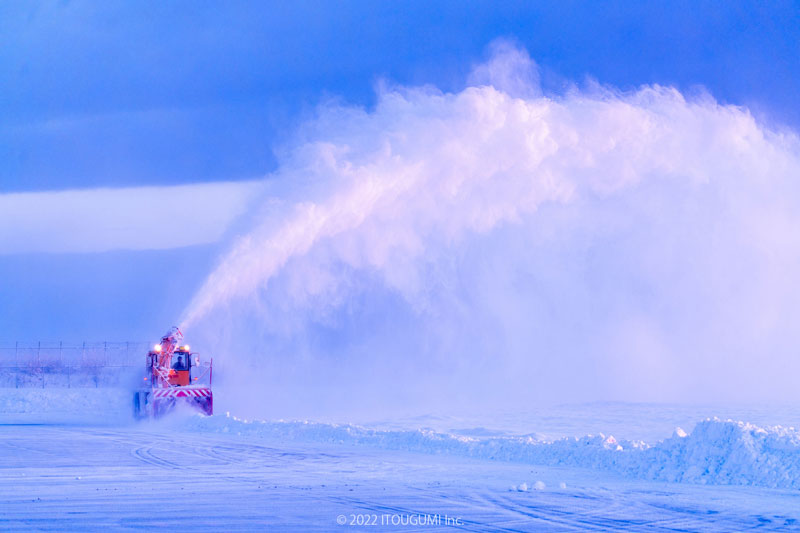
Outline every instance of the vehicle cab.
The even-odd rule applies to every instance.
[[[171,386],[188,386],[191,382],[191,368],[192,364],[189,346],[181,346],[175,350],[173,357],[173,363],[169,373],[168,381]]]
[[[155,348],[149,352],[147,358],[147,367],[149,376],[145,378],[145,382],[152,380],[152,383],[158,383],[158,375],[165,379],[169,386],[187,386],[192,384],[192,370],[195,365],[199,363],[199,359],[192,360],[192,354],[188,345],[181,346],[177,347],[171,357],[171,366],[166,368],[167,361],[163,361],[161,346],[157,344]]]

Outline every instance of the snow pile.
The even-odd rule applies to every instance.
[[[495,460],[513,461],[554,466],[584,467],[614,472],[639,479],[724,485],[753,485],[778,488],[800,488],[800,432],[792,428],[774,427],[763,428],[742,422],[708,419],[698,424],[689,435],[678,428],[672,437],[650,446],[640,441],[617,441],[614,437],[601,434],[547,441],[531,437],[465,437],[422,429],[414,431],[375,430],[358,426],[295,421],[264,422],[243,420],[228,416],[195,416],[184,421],[184,428],[195,431],[224,433],[287,440],[363,445],[387,449],[467,456]]]
[[[775,427],[762,428],[748,423],[708,419],[698,424],[690,435],[683,436],[678,432],[670,438],[646,450],[640,460],[631,462],[628,472],[644,478],[671,481],[732,485],[756,485],[770,487],[800,488],[800,432],[793,428]]]
[[[511,486],[509,490],[513,492],[527,492],[529,489],[534,490],[543,490],[546,488],[546,484],[540,480],[537,480],[531,487],[525,482],[518,485]],[[563,488],[567,486],[563,483],[560,484],[565,486],[561,488]]]

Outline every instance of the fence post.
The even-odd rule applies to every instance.
[[[41,342],[39,340],[37,350],[37,360],[36,362],[38,370],[38,373],[40,377],[41,386],[43,389],[45,388],[44,383],[44,373],[43,368],[41,362]]]

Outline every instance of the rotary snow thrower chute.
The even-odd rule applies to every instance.
[[[177,327],[173,327],[146,356],[146,371],[142,381],[145,386],[134,393],[134,415],[138,418],[157,417],[171,411],[179,404],[187,405],[207,415],[213,414],[213,397],[211,389],[212,367],[212,360],[201,361],[199,354],[190,351],[189,345],[183,344],[183,335]]]

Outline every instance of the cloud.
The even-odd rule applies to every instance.
[[[217,242],[237,217],[246,211],[249,202],[263,190],[264,183],[247,180],[243,182],[211,183],[173,186],[55,191],[0,194],[0,254],[13,254],[37,252],[62,253],[70,252],[83,253],[113,250],[147,250],[166,249]]]
[[[626,92],[591,84],[559,95],[542,95],[535,66],[526,53],[501,42],[460,93],[444,93],[432,87],[400,87],[382,91],[374,110],[332,105],[321,108],[318,117],[302,127],[275,176],[276,193],[248,232],[238,237],[187,308],[183,327],[207,336],[245,382],[260,374],[270,383],[271,405],[316,407],[347,402],[399,404],[424,397],[428,405],[488,402],[499,396],[513,396],[517,401],[578,399],[696,399],[797,397],[785,370],[800,371],[800,365],[788,356],[800,310],[796,295],[800,289],[800,183],[800,143],[793,133],[777,133],[756,122],[746,109],[718,104],[708,94],[689,101],[675,88],[653,85]]]
[[[517,46],[511,41],[504,39],[498,39],[489,45],[490,60],[474,66],[467,83],[472,86],[490,86],[510,96],[531,99],[542,95],[539,72],[536,64],[525,50]]]

